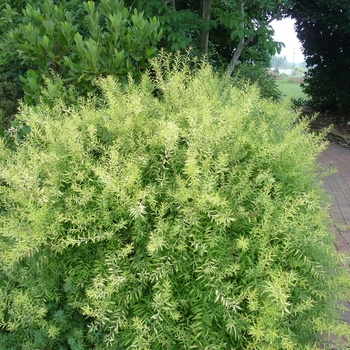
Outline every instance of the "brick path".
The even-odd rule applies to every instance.
[[[324,186],[330,195],[334,198],[331,208],[331,214],[336,224],[336,225],[330,229],[335,233],[337,241],[337,250],[350,253],[350,150],[339,146],[335,144],[330,143],[327,149],[320,155],[319,160],[320,162],[328,167],[336,168],[337,172],[323,179],[324,183]]]
[[[336,239],[336,246],[339,251],[350,253],[350,150],[339,146],[335,144],[330,143],[327,149],[319,156],[319,162],[329,167],[335,168],[337,172],[323,179],[325,189],[333,198],[331,209],[331,215],[335,223],[330,229],[335,233]],[[343,301],[343,305],[347,307],[348,311],[340,315],[340,318],[345,321],[350,325],[350,303],[346,301]],[[345,337],[343,337],[340,342],[343,344],[343,349],[349,349]],[[336,337],[332,337],[331,341],[336,339]]]

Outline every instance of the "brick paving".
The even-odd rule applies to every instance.
[[[323,179],[324,187],[333,199],[331,207],[331,214],[334,224],[330,229],[335,234],[336,240],[336,247],[339,251],[350,253],[350,150],[339,146],[330,142],[328,147],[320,156],[318,160],[322,164],[328,167],[337,169],[335,173],[330,175]],[[350,325],[350,304],[347,300],[342,303],[347,307],[348,311],[340,315],[340,318],[345,321]],[[345,339],[341,339],[344,349],[349,349],[349,346]]]
[[[333,202],[331,206],[331,215],[336,224],[331,229],[335,234],[337,243],[336,246],[339,251],[350,253],[350,150],[339,146],[335,144],[330,143],[327,149],[319,156],[319,161],[326,166],[337,170],[335,173],[323,179],[325,189],[333,198]]]

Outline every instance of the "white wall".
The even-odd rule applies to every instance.
[[[282,74],[293,75],[293,70],[291,69],[278,69],[279,73]]]

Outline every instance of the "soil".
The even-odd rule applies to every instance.
[[[324,124],[328,126],[331,126],[339,132],[339,133],[343,135],[350,136],[350,125],[348,125],[349,117],[345,117],[339,114],[325,113],[319,113],[315,120],[317,123]]]

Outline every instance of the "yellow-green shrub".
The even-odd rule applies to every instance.
[[[255,87],[247,87],[243,93],[216,76],[206,64],[195,74],[176,60],[170,69],[165,58],[154,62],[152,79],[145,75],[139,85],[120,86],[111,77],[99,82],[105,98],[99,109],[94,108],[96,101],[87,101],[69,109],[59,101],[51,108],[44,104],[33,108],[25,107],[18,118],[32,130],[14,152],[1,143],[0,152],[0,275],[0,346],[7,349],[188,349],[316,349],[317,334],[326,330],[341,334],[346,327],[337,321],[336,304],[349,288],[348,277],[340,266],[341,259],[333,247],[333,239],[327,231],[327,214],[323,209],[323,194],[319,187],[315,159],[324,146],[320,140],[305,132],[305,123],[290,127],[295,116],[282,106],[260,99]]]

